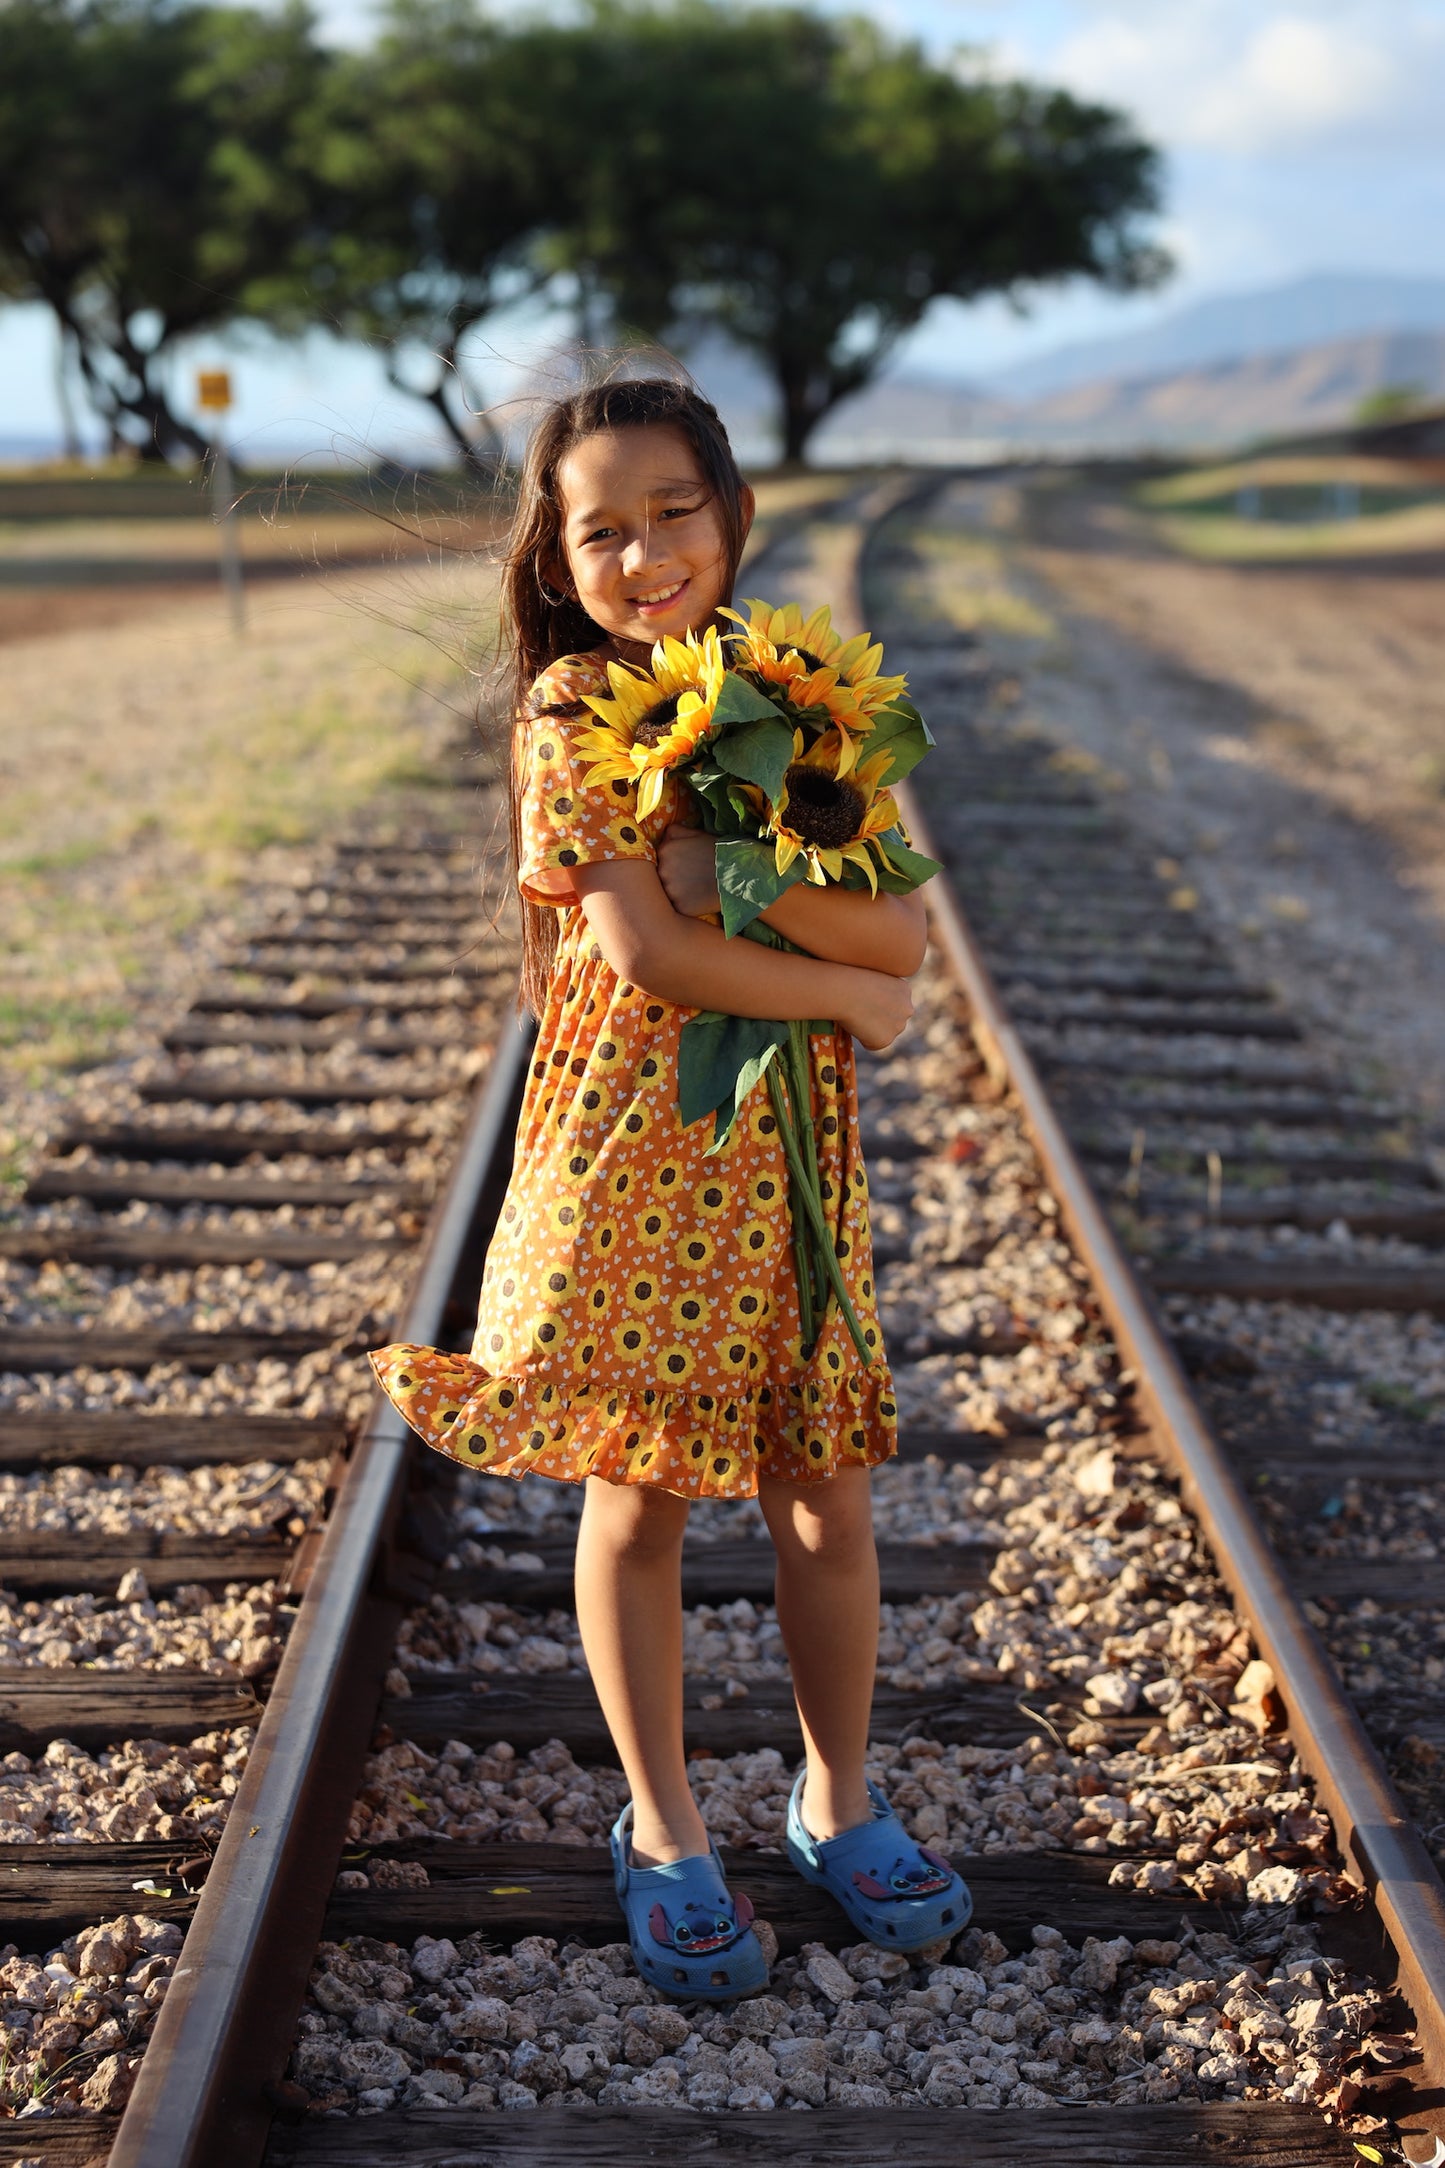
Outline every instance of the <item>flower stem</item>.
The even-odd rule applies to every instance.
[[[801,1150],[809,1191],[821,1201],[821,1187],[813,1119],[811,1058],[806,1023],[794,1019],[789,1026],[788,1062],[795,1131]],[[814,1294],[816,1308],[821,1312],[826,1309],[827,1287],[821,1257],[814,1260],[817,1279]]]
[[[813,1267],[809,1231],[790,1157],[789,1200],[793,1255],[798,1292],[801,1343],[804,1360],[810,1358],[816,1345],[817,1329],[813,1296]],[[781,1136],[787,1141],[794,1134],[784,1079],[775,1060],[766,1072],[770,1096]]]
[[[841,1268],[816,1187],[809,1187],[806,1168],[779,1078],[774,1084],[776,1064],[770,1064],[768,1072],[773,1102],[792,1179],[794,1197],[801,1203],[814,1239],[815,1252],[863,1362],[871,1366],[875,1359],[873,1351],[866,1343],[844,1281]],[[800,1273],[800,1308],[804,1298]]]

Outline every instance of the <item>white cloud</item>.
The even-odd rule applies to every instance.
[[[1248,155],[1304,148],[1380,144],[1437,123],[1445,93],[1445,12],[1431,0],[1395,5],[1387,13],[1369,0],[1303,0],[1275,9],[1246,0],[1076,0],[1076,11],[1090,18],[1061,39],[1046,56],[1048,72],[1078,90],[1122,104],[1170,145]]]

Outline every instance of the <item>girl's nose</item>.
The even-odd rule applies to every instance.
[[[628,543],[623,553],[622,568],[626,576],[635,576],[663,562],[666,553],[658,529],[649,529],[636,534]]]

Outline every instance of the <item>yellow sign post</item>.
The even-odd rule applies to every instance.
[[[238,531],[235,518],[234,489],[229,454],[222,431],[218,426],[213,446],[212,473],[215,515],[219,531],[221,579],[229,601],[234,628],[238,634],[244,629],[244,601]],[[202,413],[226,414],[233,403],[230,372],[223,370],[200,370],[197,374],[197,405]]]

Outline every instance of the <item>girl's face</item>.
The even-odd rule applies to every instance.
[[[604,431],[582,439],[560,464],[557,477],[563,512],[561,539],[565,566],[549,567],[548,578],[573,590],[584,611],[621,647],[647,650],[664,635],[679,636],[706,623],[727,595],[727,555],[721,512],[684,433],[655,424]],[[754,503],[752,489],[744,489],[745,523],[750,526]]]

